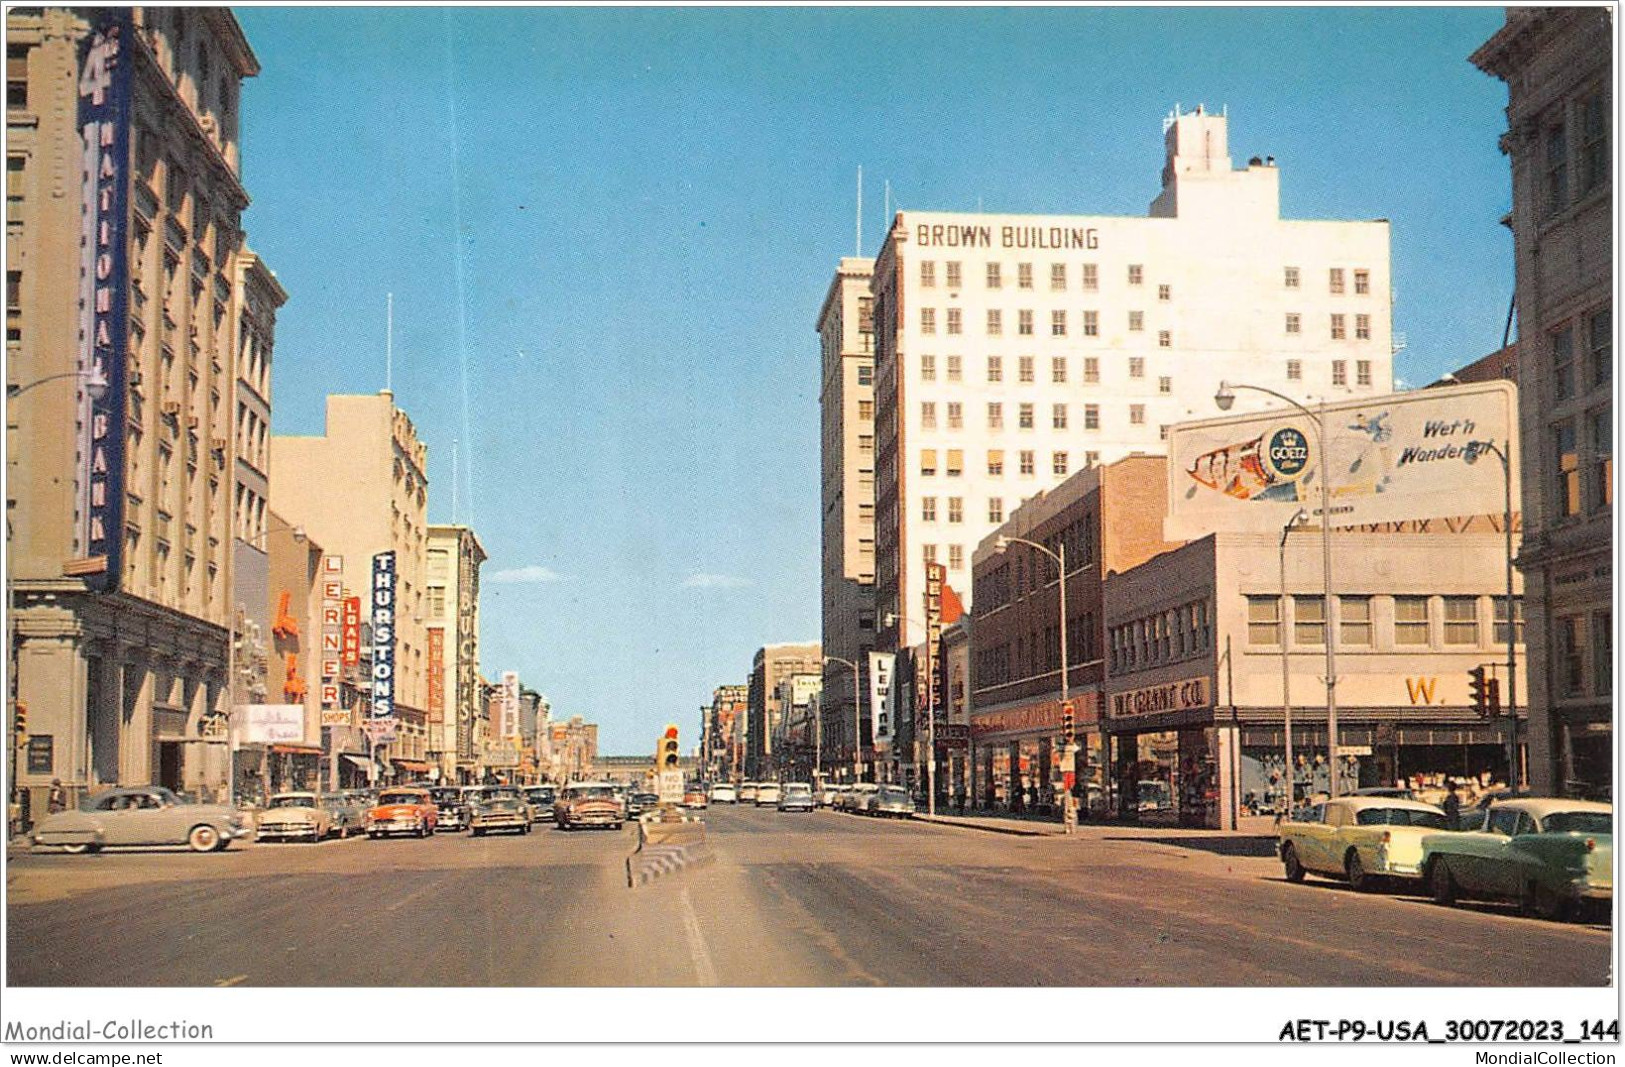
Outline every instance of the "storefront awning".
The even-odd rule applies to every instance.
[[[372,766],[369,760],[365,757],[344,753],[343,758],[350,764],[357,769],[364,772],[370,772]]]
[[[279,754],[314,755],[322,755],[321,747],[289,744],[275,744],[271,746],[271,752]]]
[[[401,759],[395,759],[391,761],[397,766],[408,771],[419,772],[427,772],[429,769],[429,764],[421,761]]]

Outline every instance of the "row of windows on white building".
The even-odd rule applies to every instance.
[[[1333,295],[1346,295],[1351,274],[1354,295],[1370,295],[1370,270],[1365,268],[1328,267],[1327,272],[1327,292]],[[988,260],[984,265],[984,289],[999,290],[1004,288],[1004,263]],[[1053,262],[1049,264],[1049,290],[1057,292],[1068,290],[1069,263]],[[1100,282],[1099,263],[1081,263],[1079,275],[1082,291],[1098,291]],[[945,288],[954,289],[963,288],[963,261],[943,261]],[[920,260],[919,265],[919,285],[923,288],[936,288],[938,279],[937,260]],[[1035,290],[1034,265],[1030,263],[1016,263],[1016,289]],[[1283,266],[1282,271],[1283,288],[1302,289],[1302,269],[1297,266]],[[1126,264],[1125,276],[1128,286],[1141,286],[1145,284],[1144,264]],[[1172,299],[1171,285],[1162,282],[1158,287],[1158,298],[1165,301]]]

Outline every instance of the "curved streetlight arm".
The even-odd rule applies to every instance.
[[[109,384],[97,369],[91,370],[76,370],[49,375],[23,385],[7,385],[6,395],[8,399],[15,398],[42,384],[67,378],[85,379],[87,392],[91,393],[92,399],[98,399],[105,394]]]
[[[1047,547],[1037,542],[1025,538],[1010,536],[1001,536],[996,543],[995,550],[1000,552],[1004,551],[1004,545],[1011,543],[1018,543],[1026,545],[1041,552],[1057,563],[1058,568],[1063,565],[1059,555]]]
[[[854,731],[852,752],[853,760],[853,782],[861,781],[862,770],[861,721],[861,679],[860,670],[856,662],[839,657],[825,655],[821,657],[825,663],[837,663],[846,667],[851,671],[853,682],[854,722]],[[821,739],[822,709],[820,709],[818,724],[819,770],[821,774]]]

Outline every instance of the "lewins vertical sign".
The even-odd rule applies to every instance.
[[[1344,401],[1310,409],[1318,419],[1281,404],[1269,411],[1176,425],[1170,428],[1168,476],[1169,510],[1163,534],[1171,540],[1185,540],[1216,532],[1278,532],[1301,507],[1313,526],[1320,522],[1321,477],[1325,476],[1333,527],[1502,513],[1505,489],[1499,452],[1510,455],[1517,411],[1516,388],[1508,381],[1492,381]],[[1511,493],[1518,498],[1517,458],[1513,457]],[[1324,421],[1325,454],[1323,458],[1316,421]]]
[[[390,551],[373,555],[371,590],[372,658],[371,712],[369,718],[369,731],[375,740],[381,742],[393,740],[395,731],[396,571],[396,552]]]
[[[86,576],[91,590],[116,592],[122,571],[126,415],[125,405],[128,316],[128,264],[126,228],[129,183],[132,34],[129,8],[93,8],[91,31],[80,44],[77,122],[81,140],[81,244],[78,369],[84,377],[94,373],[108,383],[104,396],[92,400],[80,382],[77,515],[79,554],[102,565]]]

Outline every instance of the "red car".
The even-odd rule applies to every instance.
[[[438,808],[429,791],[421,788],[387,788],[380,793],[377,804],[367,812],[366,831],[371,839],[397,834],[407,834],[420,837],[428,837],[434,834],[437,824]]]

